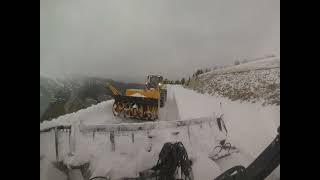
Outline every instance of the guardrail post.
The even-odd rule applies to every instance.
[[[110,139],[112,147],[111,150],[113,153],[115,150],[115,142],[114,131],[111,131],[110,134]]]
[[[70,148],[68,149],[70,149],[70,153],[73,154],[75,153],[76,147],[76,141],[77,131],[79,131],[79,127],[78,129],[79,126],[75,123],[74,122],[71,126],[70,139],[69,144]]]
[[[131,135],[132,139],[132,143],[134,143],[134,135],[133,131]]]
[[[68,128],[68,133],[69,147],[69,153],[73,152],[72,151],[71,146],[71,131],[72,127],[70,126],[69,130]]]
[[[190,139],[190,125],[187,126],[187,130],[189,141]]]
[[[54,129],[54,133],[55,141],[54,139],[55,143],[55,149],[56,157],[56,161],[59,161],[59,155],[58,151],[59,147],[58,149],[58,142],[59,144],[58,139],[58,131],[56,126]]]

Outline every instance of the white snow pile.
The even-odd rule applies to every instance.
[[[138,97],[145,97],[145,96],[139,93],[136,93],[129,96]]]
[[[76,124],[81,122],[84,123],[120,123],[119,119],[118,119],[113,115],[112,111],[112,107],[114,100],[108,100],[95,105],[93,105],[85,109],[82,109],[76,112],[75,112],[58,117],[58,118],[47,121],[40,123],[40,131],[48,129],[53,127],[60,126],[68,126],[73,124],[76,123]]]
[[[96,133],[93,140],[91,133],[80,133],[77,137],[77,146],[73,156],[64,158],[64,162],[69,166],[73,166],[82,164],[86,162],[90,162],[90,170],[92,174],[92,177],[99,176],[109,177],[112,179],[118,179],[126,177],[137,177],[139,172],[150,168],[157,164],[158,156],[164,143],[181,141],[184,145],[187,151],[189,157],[193,162],[193,172],[195,180],[206,179],[211,179],[218,176],[222,172],[220,167],[213,161],[208,158],[208,155],[214,146],[215,138],[214,130],[211,128],[217,128],[213,123],[210,127],[208,123],[204,123],[202,126],[196,125],[189,126],[189,130],[188,131],[187,126],[176,128],[154,129],[150,131],[134,131],[134,142],[132,142],[131,135],[132,132],[118,132],[115,136],[115,151],[112,153],[108,133]],[[175,132],[180,132],[177,134],[173,133]]]
[[[269,104],[273,104],[280,105],[280,57],[272,57],[274,58],[269,58],[246,63],[221,69],[214,70],[200,75],[192,79],[192,83],[188,87],[201,93],[207,93],[213,95],[219,95],[228,98],[232,100],[239,100],[253,102],[261,102],[265,105]]]

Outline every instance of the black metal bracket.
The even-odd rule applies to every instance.
[[[280,165],[280,125],[277,130],[278,131],[278,135],[276,137],[262,153],[246,168],[242,166],[236,166],[226,171],[214,179],[217,180],[249,180],[264,179],[270,174],[271,174],[274,169]]]

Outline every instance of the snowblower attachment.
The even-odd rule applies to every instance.
[[[125,96],[118,95],[114,96],[115,101],[112,109],[114,116],[118,116],[123,115],[124,118],[128,118],[127,117],[135,119],[150,120],[154,120],[158,119],[158,103],[157,99],[143,97]]]
[[[238,153],[239,151],[236,147],[232,146],[230,142],[226,142],[226,139],[224,139],[219,142],[219,145],[215,146],[213,150],[209,155],[209,159],[210,158],[215,161],[216,161],[223,158],[228,156],[234,153]],[[228,132],[225,124],[222,118],[223,117],[223,113],[221,116],[217,118],[217,122],[218,126],[220,132],[225,134],[225,137],[227,137]]]
[[[109,82],[107,86],[112,92],[115,100],[112,109],[114,116],[121,116],[125,118],[128,118],[144,120],[154,120],[158,119],[158,109],[164,106],[165,101],[166,97],[166,91],[164,86],[162,82],[164,77],[153,75],[148,75],[146,85],[144,89],[126,89],[124,95],[119,91]]]

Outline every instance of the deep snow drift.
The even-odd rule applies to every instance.
[[[135,177],[139,171],[149,168],[156,164],[158,159],[158,155],[164,143],[170,141],[182,141],[187,150],[190,157],[194,162],[193,168],[193,172],[195,179],[212,179],[230,167],[237,165],[241,165],[246,166],[252,162],[273,139],[276,135],[276,130],[280,122],[279,106],[262,106],[261,103],[252,103],[236,101],[232,101],[226,98],[214,96],[207,94],[200,94],[192,90],[186,89],[177,85],[175,86],[168,86],[168,100],[166,105],[161,111],[161,117],[159,121],[185,120],[192,119],[200,119],[203,123],[171,128],[166,128],[147,130],[108,132],[89,132],[81,131],[81,127],[100,125],[105,127],[109,124],[116,124],[131,123],[132,121],[113,117],[111,110],[113,101],[107,101],[83,110],[57,118],[51,122],[47,122],[40,124],[40,130],[59,125],[73,125],[73,131],[71,136],[74,140],[71,143],[66,132],[60,132],[59,149],[61,155],[59,159],[70,165],[78,165],[86,162],[90,162],[90,169],[92,176],[99,175],[112,177],[112,179],[123,177]],[[219,135],[214,116],[224,114],[224,119],[229,132],[229,141],[240,149],[240,153],[232,155],[218,162],[214,162],[208,158],[208,155],[217,142]],[[55,160],[55,156],[53,132],[49,131],[40,135],[40,155],[44,157],[40,165],[42,169],[41,176],[45,179],[49,177],[62,176],[51,166],[46,162]],[[279,178],[280,173],[278,168],[270,178],[275,179]],[[74,144],[74,149],[70,149],[70,144]],[[112,135],[114,138],[114,143],[111,139]],[[67,154],[72,151],[72,156]],[[205,121],[206,117],[210,122]],[[177,135],[173,132],[179,132]]]

